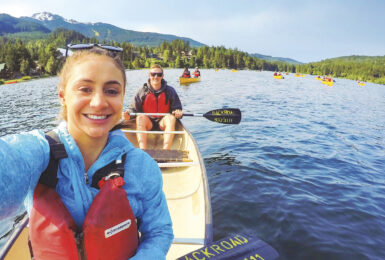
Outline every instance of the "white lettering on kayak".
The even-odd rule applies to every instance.
[[[110,228],[105,230],[105,238],[108,238],[124,230],[129,228],[131,224],[131,219],[129,219],[116,225]]]

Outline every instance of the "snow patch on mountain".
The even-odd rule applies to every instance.
[[[32,18],[42,21],[50,21],[54,20],[54,15],[48,12],[42,12],[40,13],[36,13],[32,15]]]

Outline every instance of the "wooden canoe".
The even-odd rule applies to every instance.
[[[199,82],[201,79],[200,77],[196,77],[196,78],[193,77],[189,78],[179,77],[180,84],[184,84],[189,83]]]
[[[160,162],[157,163],[161,169],[163,178],[163,188],[167,201],[172,220],[174,234],[175,238],[167,255],[167,260],[175,259],[202,247],[212,241],[212,221],[210,195],[205,167],[197,145],[190,132],[178,121],[172,146],[170,151],[161,150],[163,143],[163,131],[155,131],[149,132],[148,139],[148,148],[147,152]],[[0,259],[4,255],[6,260],[30,259],[30,255],[28,245],[28,218],[26,214],[24,219],[17,224],[11,237],[4,246],[0,253]],[[123,129],[128,139],[136,146],[138,146],[136,135],[137,130]]]

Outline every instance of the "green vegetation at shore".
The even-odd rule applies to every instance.
[[[343,78],[362,81],[371,82],[379,84],[385,84],[385,56],[348,56],[346,57],[342,57],[330,59],[319,62],[297,65],[297,72],[315,75],[329,75],[338,78]]]
[[[277,61],[268,61],[254,57],[236,49],[227,49],[223,46],[217,47],[191,47],[188,41],[175,40],[171,42],[165,41],[157,47],[143,46],[136,46],[130,43],[106,42],[101,43],[122,47],[124,51],[121,55],[123,62],[127,69],[149,68],[153,63],[157,63],[166,68],[178,68],[189,67],[235,69],[278,71],[294,72],[321,75],[327,75],[355,80],[368,81],[385,85],[385,57],[372,57],[354,56],[325,60],[317,63],[299,64]],[[65,48],[68,43],[98,43],[97,38],[88,38],[78,32],[61,29],[56,29],[48,38],[32,39],[20,39],[0,37],[0,65],[5,63],[6,67],[0,72],[0,79],[8,79],[19,78],[23,76],[34,76],[57,75],[65,58],[57,48]]]

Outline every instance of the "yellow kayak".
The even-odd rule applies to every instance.
[[[277,79],[283,79],[283,76],[281,75],[274,75],[274,78]]]
[[[333,80],[332,79],[328,80],[330,79],[324,79],[326,80],[322,80],[321,82],[326,85],[329,86],[333,86]]]
[[[365,86],[365,82],[361,82],[359,81],[356,83],[360,86]]]
[[[180,84],[184,84],[189,83],[199,82],[201,78],[200,77],[194,78],[187,78],[179,77]]]
[[[296,73],[295,76],[298,77],[305,77],[305,75],[304,74],[300,74]]]
[[[239,70],[233,69],[232,68],[232,72],[237,72]]]

